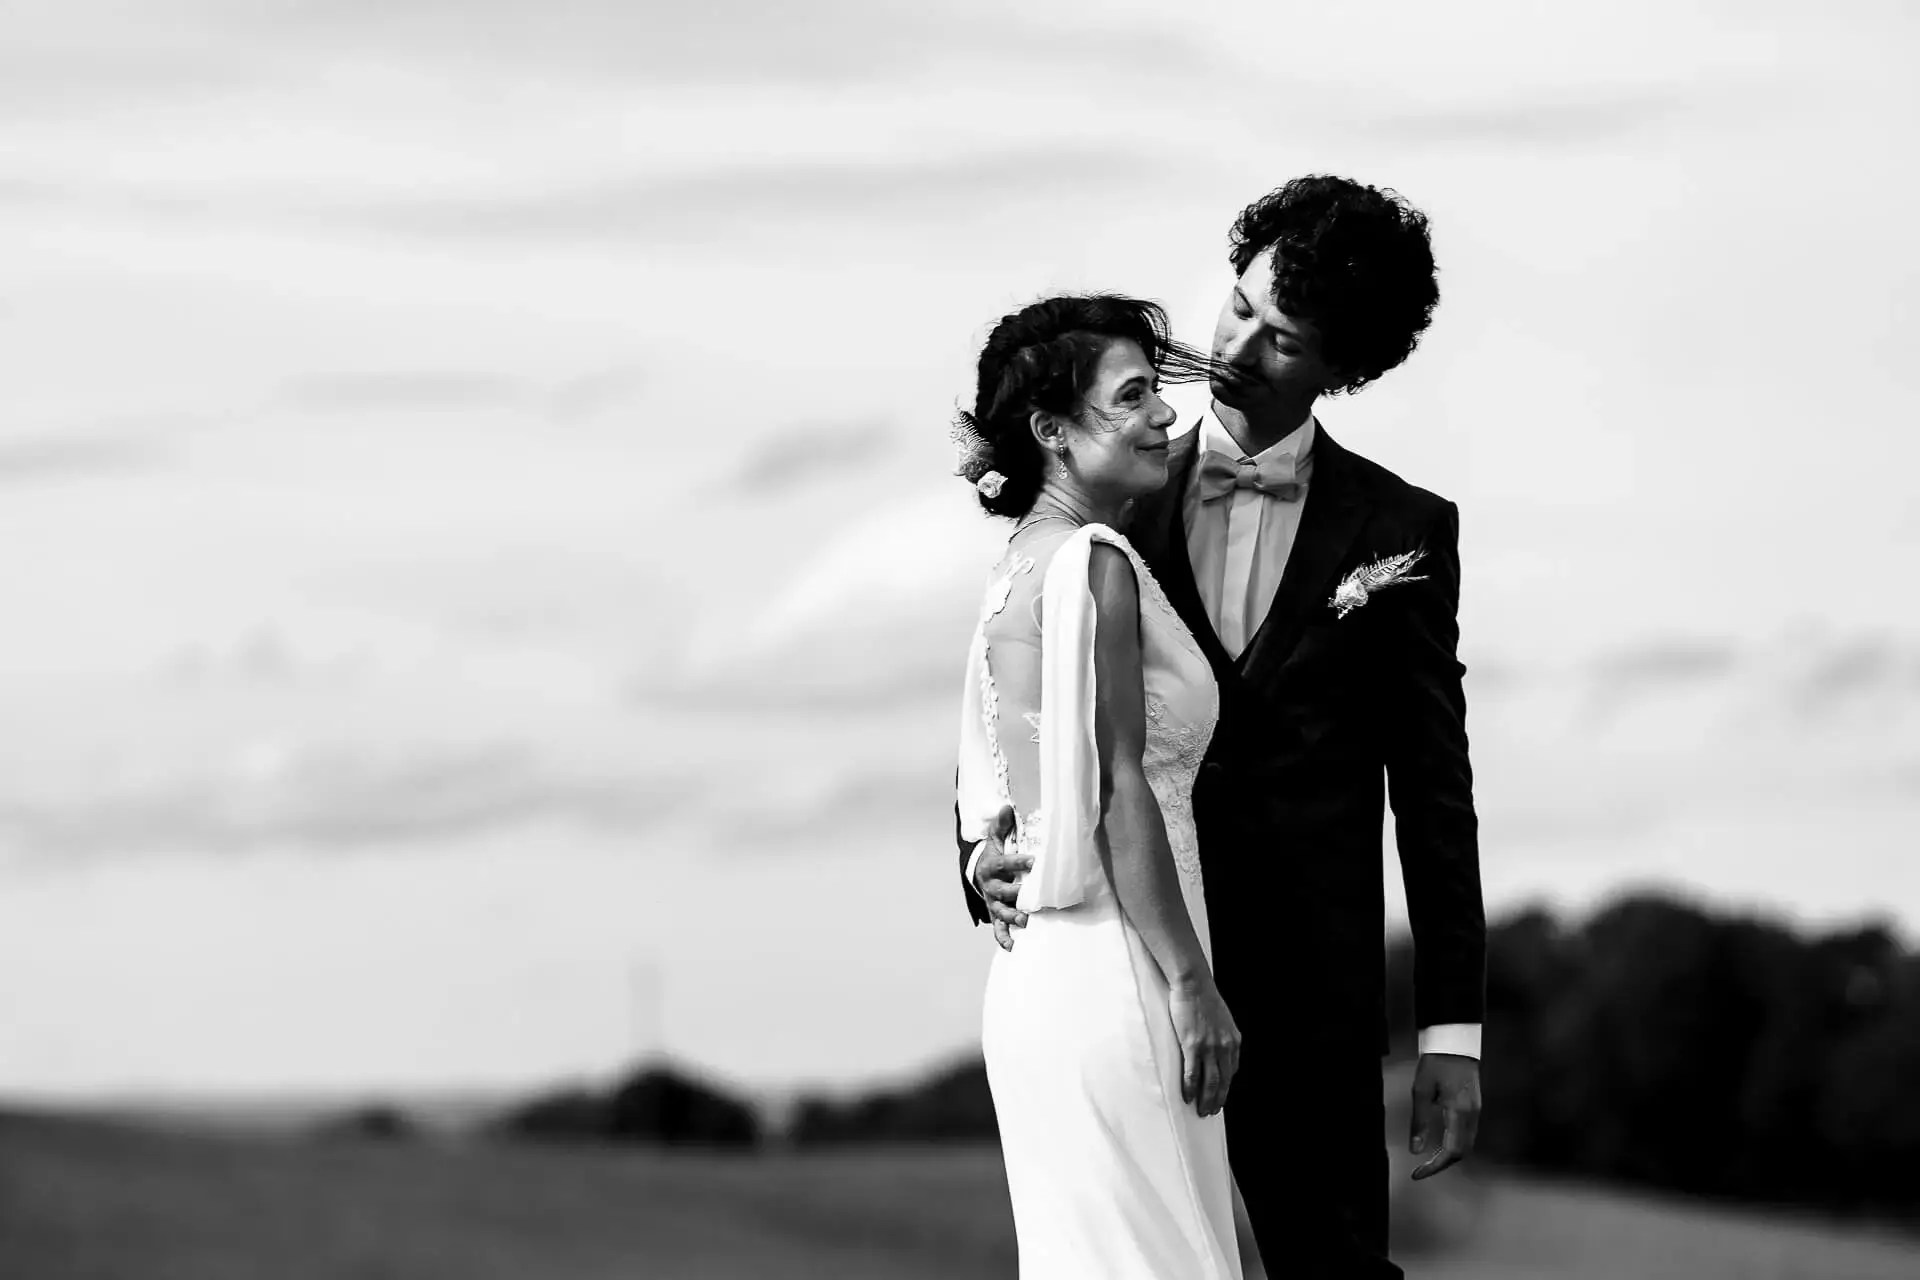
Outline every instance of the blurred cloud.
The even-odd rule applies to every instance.
[[[1142,153],[1115,148],[1091,147],[1008,151],[978,155],[796,164],[762,163],[677,178],[646,177],[521,198],[390,203],[331,213],[379,228],[421,236],[653,243],[693,239],[720,243],[740,237],[761,241],[794,237],[797,223],[843,219],[910,227],[915,223],[1016,216],[1020,207],[1071,196],[1084,199],[1118,198],[1138,186]],[[1153,157],[1159,178],[1177,181],[1196,172],[1181,156]]]
[[[253,413],[256,418],[288,422],[287,414],[319,414],[318,426],[324,428],[326,415],[383,414],[399,426],[409,414],[518,414],[528,420],[570,424],[590,423],[634,406],[644,395],[648,381],[637,366],[623,366],[549,380],[478,370],[389,369],[304,374],[287,380]]]
[[[548,395],[549,409],[556,420],[566,424],[594,421],[634,401],[642,395],[648,386],[648,377],[640,366],[628,365],[598,370],[570,378],[551,389]]]
[[[1710,120],[1751,125],[1756,113],[1790,111],[1792,101],[1772,85],[1716,86],[1709,90],[1694,86],[1648,89],[1625,94],[1591,94],[1584,96],[1542,96],[1529,100],[1495,102],[1349,120],[1348,126],[1360,132],[1392,138],[1406,144],[1465,143],[1532,148],[1593,144]]]
[[[381,372],[318,374],[300,378],[283,386],[279,398],[293,409],[338,412],[362,412],[387,409],[414,410],[456,410],[519,405],[528,399],[531,389],[524,380],[507,375],[475,372],[387,371]]]
[[[0,803],[0,837],[30,860],[117,857],[153,852],[233,855],[261,851],[344,852],[447,840],[549,821],[634,833],[661,826],[693,799],[685,787],[635,778],[597,780],[557,777],[524,745],[502,743],[436,750],[380,750],[366,743],[286,746],[267,741],[240,752],[224,767],[143,791],[94,793],[75,803],[15,798]]]
[[[167,442],[142,433],[95,430],[0,439],[0,485],[151,473],[171,463],[174,453]]]
[[[1161,65],[1184,71],[1206,64],[1199,46],[1174,23],[1106,25],[1050,21],[1042,9],[993,1],[929,0],[908,7],[877,0],[819,0],[800,7],[771,0],[715,0],[696,6],[668,6],[653,0],[557,0],[537,8],[512,0],[358,0],[308,8],[294,15],[293,32],[335,49],[404,53],[440,62],[469,58],[498,63],[515,73],[590,74],[680,88],[763,86],[770,82],[838,88],[863,82],[913,80],[935,65],[959,58],[1038,63],[1055,72],[1080,66],[1111,73],[1135,70],[1148,53]],[[227,13],[244,13],[250,6],[227,4]],[[276,22],[275,37],[288,28]]]
[[[1740,659],[1738,646],[1728,640],[1692,637],[1657,637],[1601,655],[1593,664],[1596,700],[1614,708],[1624,702],[1687,687],[1711,683],[1735,671]]]
[[[789,491],[820,475],[842,476],[871,466],[899,443],[899,433],[880,423],[838,424],[797,423],[790,429],[752,447],[733,475],[750,492],[769,490]]]
[[[1831,716],[1864,703],[1886,708],[1888,698],[1897,701],[1920,700],[1920,645],[1901,643],[1888,636],[1853,637],[1821,649],[1809,659],[1788,691],[1792,701],[1802,715],[1809,718]]]
[[[393,64],[419,75],[479,75],[504,86],[545,78],[592,78],[682,92],[777,86],[839,90],[866,83],[913,83],[935,68],[960,62],[1137,80],[1143,61],[1170,75],[1217,69],[1218,61],[1184,26],[1145,9],[1120,22],[1079,22],[1068,14],[995,0],[928,0],[908,7],[877,0],[818,0],[801,7],[770,0],[714,0],[695,6],[613,0],[552,0],[536,7],[517,0],[336,0],[263,6],[239,0],[175,0],[163,10],[128,0],[22,0],[10,7],[15,38],[0,65],[13,96],[39,107],[137,103],[298,76],[320,84],[345,58]]]
[[[56,119],[163,104],[202,100],[271,82],[275,69],[289,60],[270,43],[224,40],[210,4],[178,0],[162,8],[132,0],[11,0],[7,7],[7,39],[0,47],[0,101],[9,119]]]

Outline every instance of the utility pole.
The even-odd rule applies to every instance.
[[[665,1026],[665,975],[663,967],[651,953],[638,956],[629,967],[629,1017],[631,1032],[631,1056],[635,1064],[666,1058],[668,1049]]]

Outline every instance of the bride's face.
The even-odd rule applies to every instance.
[[[1158,394],[1159,377],[1137,342],[1121,339],[1109,343],[1101,358],[1077,419],[1065,432],[1069,470],[1091,495],[1123,500],[1159,490],[1168,479],[1168,434],[1178,415]]]

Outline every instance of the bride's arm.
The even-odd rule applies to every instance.
[[[1096,604],[1095,669],[1095,736],[1100,768],[1100,845],[1118,901],[1168,982],[1176,1024],[1182,1035],[1190,1102],[1198,1102],[1201,1115],[1216,1111],[1237,1066],[1239,1035],[1220,997],[1186,905],[1159,803],[1149,787],[1143,764],[1146,729],[1138,587],[1130,561],[1118,548],[1099,543],[1091,550],[1090,583]]]
[[[1186,906],[1159,804],[1149,787],[1143,764],[1146,730],[1138,587],[1132,567],[1124,553],[1107,543],[1093,546],[1089,573],[1097,620],[1095,640],[1096,744],[1100,770],[1101,846],[1119,900],[1171,987],[1211,982],[1210,970]]]

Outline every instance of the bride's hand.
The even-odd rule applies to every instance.
[[[1217,1113],[1224,1104],[1240,1058],[1241,1034],[1210,976],[1194,982],[1174,983],[1169,991],[1169,1009],[1183,1057],[1182,1097],[1204,1117]]]

